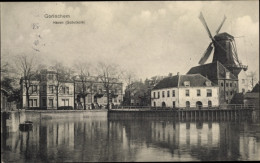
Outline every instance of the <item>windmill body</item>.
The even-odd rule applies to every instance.
[[[247,70],[247,66],[242,65],[239,60],[238,57],[237,53],[235,40],[233,36],[225,32],[223,33],[219,33],[219,32],[225,21],[226,17],[225,16],[223,20],[216,32],[216,35],[213,37],[201,12],[200,17],[199,17],[207,32],[209,36],[209,37],[212,41],[207,48],[199,62],[200,65],[202,65],[206,62],[210,55],[213,49],[214,49],[214,53],[212,62],[217,62],[217,61],[224,65],[227,69],[237,77],[241,70]]]
[[[238,75],[242,69],[247,71],[247,66],[242,65],[238,58],[236,45],[234,37],[226,32],[220,33],[219,32],[225,21],[226,17],[225,16],[223,20],[218,28],[217,28],[215,36],[212,35],[202,14],[202,12],[199,17],[202,23],[206,30],[211,41],[208,46],[200,60],[199,65],[191,68],[186,74],[200,74],[207,78],[219,86],[219,102],[222,104],[226,104],[233,103],[236,99],[237,94],[239,94],[238,83]],[[213,52],[213,58],[212,63],[205,64],[209,57]]]

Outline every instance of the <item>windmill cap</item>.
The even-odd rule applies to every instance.
[[[235,38],[231,35],[225,32],[223,33],[221,33],[214,36],[214,39],[217,40],[224,40],[233,39]]]

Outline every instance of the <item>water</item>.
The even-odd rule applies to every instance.
[[[205,161],[209,160],[213,161],[226,160],[260,160],[260,124],[248,122],[184,122],[180,122],[163,118],[143,118],[123,120],[113,119],[107,118],[107,112],[71,113],[47,114],[34,113],[30,113],[21,113],[20,116],[16,113],[11,114],[11,120],[6,121],[7,127],[1,134],[1,160],[4,162],[67,162],[98,162],[111,161],[109,162],[124,161]],[[25,120],[29,120],[33,121],[33,130],[26,132],[19,131],[18,125]]]

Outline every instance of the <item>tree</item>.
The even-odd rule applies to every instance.
[[[83,99],[84,106],[84,110],[86,110],[86,99],[87,95],[92,93],[93,80],[92,82],[90,79],[90,75],[91,67],[89,63],[83,61],[79,61],[74,64],[74,66],[76,71],[78,75],[78,79],[80,83],[80,86],[76,87],[78,88],[80,97],[84,98]],[[76,78],[74,82],[76,82],[77,79]]]
[[[132,93],[135,89],[136,91],[136,87],[134,86],[137,81],[136,79],[136,75],[131,71],[126,71],[123,73],[123,77],[127,85],[126,86],[126,91],[125,89],[127,99],[125,100],[127,100],[126,103],[128,103],[129,107],[131,105]]]
[[[65,66],[60,62],[55,62],[53,66],[50,67],[51,70],[55,71],[56,75],[56,86],[55,84],[56,96],[57,101],[56,106],[58,110],[59,104],[59,98],[60,90],[61,92],[63,85],[64,87],[64,81],[67,81],[72,79],[74,71],[70,68]]]
[[[118,66],[114,64],[107,64],[103,62],[99,62],[96,68],[97,74],[98,72],[98,77],[101,81],[105,90],[106,90],[107,102],[107,108],[109,109],[110,100],[111,90],[113,87],[119,80],[122,74],[119,71]]]
[[[252,71],[248,73],[248,76],[251,89],[253,89],[253,87],[254,87],[257,80],[256,76],[256,72],[254,72]]]
[[[35,69],[36,71],[36,60],[35,56],[31,55],[20,55],[16,57],[16,63],[18,71],[18,73],[20,73],[22,77],[22,83],[24,83],[24,85],[26,93],[26,100],[27,108],[29,108],[29,99],[30,95],[29,90],[32,85],[32,81],[38,76],[34,75],[36,74]]]

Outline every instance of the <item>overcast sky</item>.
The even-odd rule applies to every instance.
[[[242,63],[249,66],[248,71],[256,71],[259,75],[259,1],[223,1],[204,2],[200,1],[192,2],[175,1],[155,2],[150,2],[45,2],[1,3],[1,55],[9,58],[20,53],[29,54],[34,54],[40,56],[43,62],[50,64],[54,60],[58,60],[63,62],[68,65],[72,65],[77,60],[85,60],[94,64],[100,61],[106,61],[110,63],[117,63],[122,67],[136,72],[138,77],[143,79],[158,75],[166,75],[170,72],[174,74],[180,73],[185,74],[193,66],[197,66],[200,58],[210,42],[210,40],[202,24],[198,18],[200,12],[202,11],[213,36],[225,14],[227,18],[220,32],[227,32],[236,37],[238,56]],[[85,21],[85,24],[53,24],[53,21]],[[70,18],[44,18],[46,14],[58,14],[70,15]],[[33,29],[33,24],[39,24],[39,29]],[[209,64],[212,60],[212,55],[207,62]]]

